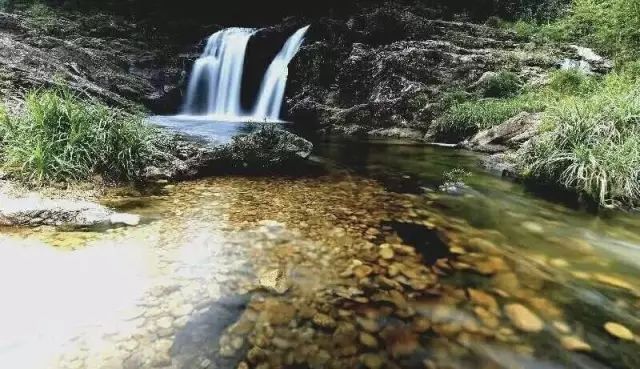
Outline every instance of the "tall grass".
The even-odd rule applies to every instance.
[[[134,180],[142,169],[152,161],[155,153],[156,136],[152,128],[146,125],[141,118],[130,116],[116,109],[110,108],[94,100],[84,100],[65,89],[32,91],[26,96],[24,114],[17,116],[8,116],[0,122],[0,133],[2,137],[1,153],[4,159],[4,169],[10,174],[30,183],[38,184],[46,182],[84,180],[96,174],[111,180]]]
[[[476,133],[481,130],[492,127],[501,123],[523,111],[530,112],[538,112],[544,110],[546,106],[544,100],[540,99],[537,94],[524,94],[519,96],[503,99],[493,98],[473,100],[460,103],[452,106],[439,118],[434,123],[434,130],[439,138],[450,140],[456,140],[463,139]]]
[[[604,206],[611,206],[621,204],[632,205],[640,203],[640,85],[637,79],[623,73],[616,73],[607,77],[595,92],[580,96],[571,96],[561,100],[549,107],[544,116],[544,129],[540,137],[525,149],[519,159],[525,175],[547,182],[555,183],[583,194]]]
[[[578,71],[563,71],[559,70],[550,74],[549,81],[545,87],[528,88],[522,89],[517,81],[517,77],[508,77],[508,83],[495,83],[490,86],[506,86],[507,92],[501,93],[494,90],[492,94],[502,96],[502,98],[486,98],[476,97],[462,101],[458,100],[451,103],[442,116],[435,121],[434,130],[439,139],[458,140],[467,138],[481,130],[493,127],[500,124],[522,112],[543,112],[551,105],[567,96],[579,96],[588,94],[598,87],[598,80],[594,77],[590,77]],[[521,91],[520,95],[512,95],[517,91]],[[483,91],[481,95],[485,96],[487,92]]]

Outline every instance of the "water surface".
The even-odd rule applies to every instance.
[[[279,177],[220,177],[138,191],[119,190],[104,199],[106,204],[143,215],[142,226],[101,232],[62,232],[54,229],[16,230],[0,235],[0,290],[5,291],[0,325],[9,328],[0,333],[0,367],[27,368],[446,368],[477,369],[640,368],[639,271],[640,226],[637,215],[621,213],[594,214],[529,193],[523,186],[480,169],[477,154],[440,148],[375,141],[334,140],[317,141],[315,157],[322,170]],[[459,167],[471,172],[464,185],[441,192],[445,173]],[[606,323],[618,323],[636,336],[618,338],[604,329]],[[513,316],[514,305],[534,316]]]

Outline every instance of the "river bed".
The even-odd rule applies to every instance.
[[[104,199],[107,205],[142,215],[143,223],[138,227],[89,232],[64,232],[50,228],[5,231],[0,237],[0,289],[3,293],[0,321],[0,368],[349,368],[506,369],[607,368],[634,369],[640,367],[640,225],[638,215],[615,212],[596,214],[528,192],[523,186],[478,168],[479,156],[465,151],[389,142],[325,139],[317,141],[313,171],[286,176],[260,177],[220,177],[138,190],[118,189]],[[463,185],[440,191],[446,173],[456,168],[468,171]]]

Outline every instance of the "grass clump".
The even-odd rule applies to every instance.
[[[505,99],[490,98],[466,101],[461,103],[452,105],[435,123],[435,130],[438,136],[449,139],[462,139],[474,134],[481,130],[492,127],[501,123],[523,111],[530,112],[538,112],[544,110],[546,104],[544,100],[540,98],[538,94],[532,93],[529,93]]]
[[[522,83],[519,77],[514,73],[506,71],[502,71],[488,78],[484,83],[482,91],[484,97],[493,97],[497,98],[508,97],[516,95],[519,93],[522,87]]]
[[[99,175],[108,180],[135,180],[142,169],[153,161],[157,143],[157,133],[139,117],[129,115],[119,110],[108,107],[92,99],[84,100],[65,89],[32,91],[26,96],[24,114],[16,116],[5,115],[0,122],[1,145],[0,150],[4,160],[4,171],[31,184],[40,184],[48,182],[64,182],[87,179],[94,175]]]
[[[543,132],[540,137],[532,142],[519,157],[520,164],[525,175],[545,182],[557,184],[582,194],[603,206],[612,206],[622,204],[637,205],[640,200],[640,86],[637,79],[622,73],[616,73],[607,77],[593,93],[565,98],[556,102],[544,114]]]

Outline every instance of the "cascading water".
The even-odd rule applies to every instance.
[[[239,116],[242,111],[240,101],[240,96],[244,61],[247,45],[255,30],[243,28],[230,28],[216,33],[211,36],[201,57],[195,62],[188,87],[186,101],[183,111],[184,115],[202,115],[203,112],[221,118],[230,118]]]
[[[195,62],[188,86],[186,98],[181,116],[191,118],[201,117],[207,119],[229,121],[279,121],[281,108],[288,75],[288,65],[300,48],[309,26],[300,29],[289,38],[282,49],[276,56],[268,68],[262,82],[254,109],[250,112],[243,111],[241,104],[241,89],[246,50],[250,39],[257,30],[244,28],[231,28],[220,31],[211,36],[201,57]]]
[[[300,29],[296,32],[288,39],[283,48],[275,58],[267,70],[259,92],[256,108],[253,114],[254,117],[264,117],[268,120],[278,120],[280,113],[284,96],[288,74],[288,65],[299,50],[304,40],[304,36],[310,26],[307,26]]]

